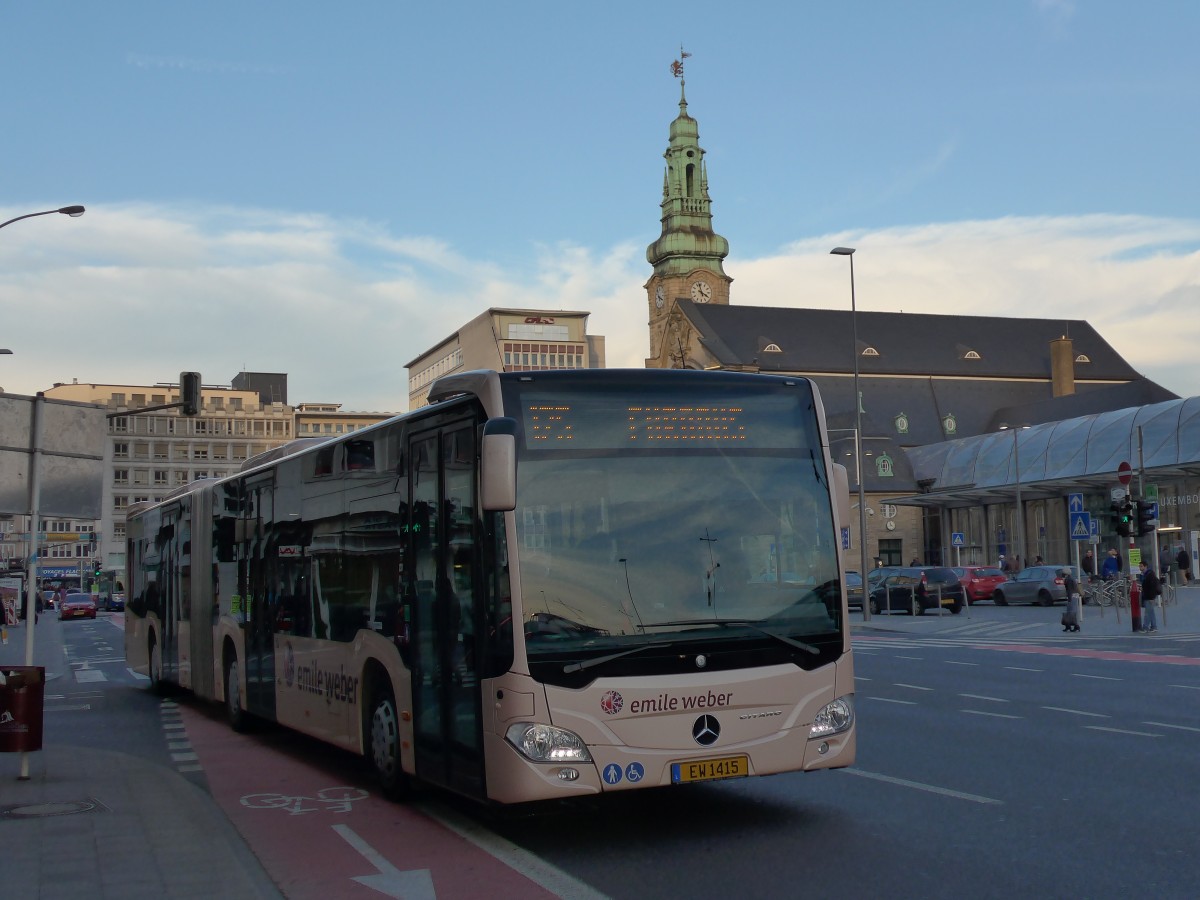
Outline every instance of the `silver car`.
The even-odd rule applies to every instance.
[[[1066,601],[1067,597],[1064,577],[1061,573],[1064,568],[1071,569],[1082,593],[1084,580],[1078,567],[1058,565],[1029,566],[997,586],[993,595],[993,600],[996,605],[1003,606],[1011,602],[1037,603],[1043,606],[1050,606],[1059,601]]]

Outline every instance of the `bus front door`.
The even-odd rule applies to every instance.
[[[413,435],[408,452],[410,494],[408,531],[411,552],[407,554],[406,573],[410,596],[414,597],[411,646],[416,772],[418,778],[468,796],[483,797],[484,787],[476,622],[480,614],[479,548],[477,544],[476,461],[476,426],[474,421],[462,421]]]

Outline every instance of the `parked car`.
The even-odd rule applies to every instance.
[[[847,594],[847,599],[849,608],[854,608],[861,609],[863,604],[863,581],[860,573],[854,570],[847,570],[845,575]]]
[[[999,568],[987,566],[967,566],[963,567],[953,567],[953,571],[957,574],[966,594],[968,604],[983,600],[992,600],[995,589],[1006,580],[1007,576]]]
[[[114,591],[104,598],[103,604],[105,611],[123,611],[125,607],[125,596],[123,592]]]
[[[97,612],[96,605],[90,593],[68,593],[65,599],[59,605],[59,617],[60,621],[73,618],[88,618],[95,619]]]
[[[1043,606],[1050,606],[1059,601],[1065,601],[1067,597],[1064,578],[1060,572],[1065,568],[1072,569],[1076,580],[1084,591],[1082,574],[1078,568],[1072,566],[1054,565],[1030,566],[1011,576],[996,588],[993,594],[993,599],[996,605],[1007,605],[1011,602],[1037,603]]]
[[[928,609],[937,608],[939,596],[943,607],[948,607],[953,614],[959,614],[966,604],[965,593],[958,577],[952,569],[945,567],[926,566],[922,567],[886,567],[886,571],[877,569],[881,576],[870,590],[869,599],[869,610],[874,615],[886,610],[906,612],[913,615],[923,615]]]

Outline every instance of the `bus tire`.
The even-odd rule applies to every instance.
[[[367,735],[365,755],[376,780],[383,794],[392,799],[400,799],[408,794],[410,786],[401,764],[400,751],[399,717],[393,692],[389,684],[380,677],[372,690],[366,725]]]
[[[225,667],[225,703],[227,720],[233,731],[241,733],[247,730],[247,716],[241,705],[240,680],[240,668],[237,658],[233,656],[227,660]]]

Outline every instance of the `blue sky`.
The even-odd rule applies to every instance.
[[[592,310],[591,331],[607,336],[609,365],[641,365],[647,351],[644,247],[658,236],[663,154],[680,90],[668,67],[685,47],[688,102],[706,151],[716,230],[729,240],[735,305],[847,306],[845,262],[827,255],[834,244],[854,245],[860,309],[1089,319],[1140,371],[1183,396],[1200,395],[1200,370],[1191,362],[1200,337],[1200,116],[1200,5],[1182,2],[868,2],[515,4],[115,2],[0,4],[0,55],[6,127],[0,145],[0,218],[80,202],[88,215],[27,220],[0,230],[0,348],[0,386],[28,394],[62,381],[154,383],[197,369],[208,383],[227,383],[239,369],[289,372],[291,401],[341,401],[348,409],[405,409],[405,363],[491,305]]]

